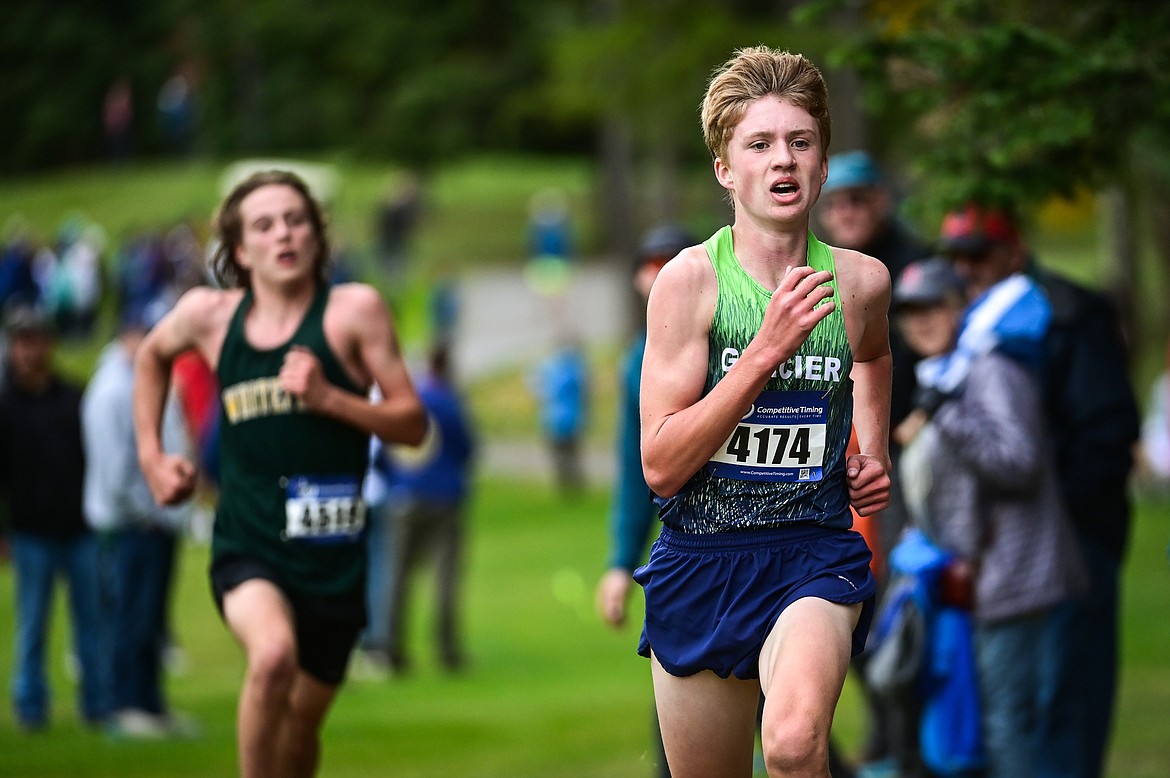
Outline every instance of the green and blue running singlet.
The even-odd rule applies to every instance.
[[[845,456],[852,425],[852,355],[845,329],[841,299],[835,275],[832,284],[835,310],[821,321],[792,358],[780,364],[748,412],[713,457],[673,498],[659,501],[663,523],[676,531],[700,534],[779,527],[800,523],[847,529],[852,522],[845,479]],[[717,277],[718,297],[710,331],[708,366],[704,397],[717,384],[758,332],[772,294],[744,271],[734,253],[731,227],[724,227],[704,243]],[[831,250],[809,233],[807,262],[815,270],[835,271]]]

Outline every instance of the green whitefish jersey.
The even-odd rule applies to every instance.
[[[845,455],[852,425],[852,356],[845,330],[842,303],[834,274],[832,284],[835,310],[820,322],[792,358],[780,365],[730,437],[703,468],[695,474],[674,498],[659,501],[664,524],[679,531],[700,534],[778,527],[801,522],[848,529],[852,522],[845,479]],[[744,271],[734,253],[731,227],[724,227],[704,243],[717,277],[718,297],[709,337],[709,359],[704,395],[711,391],[758,332],[772,294]],[[831,250],[809,233],[807,262],[815,270],[835,270]]]
[[[235,553],[255,557],[276,570],[287,588],[308,594],[337,595],[361,593],[365,569],[364,535],[365,507],[361,500],[361,486],[368,459],[368,436],[336,420],[310,412],[280,387],[278,375],[286,353],[293,344],[307,347],[318,357],[327,380],[344,389],[362,395],[325,341],[323,317],[330,290],[321,287],[291,340],[275,349],[259,350],[246,343],[243,321],[254,300],[248,290],[229,324],[217,370],[221,391],[220,442],[220,492],[212,543],[213,560]]]

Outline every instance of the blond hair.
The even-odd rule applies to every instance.
[[[790,102],[808,112],[818,124],[823,154],[827,154],[831,135],[831,123],[828,100],[828,90],[820,70],[804,56],[761,46],[737,49],[731,58],[714,71],[701,106],[701,119],[706,145],[713,158],[724,158],[731,135],[752,101],[770,95]]]

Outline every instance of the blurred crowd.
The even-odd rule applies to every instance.
[[[73,637],[69,657],[78,677],[78,710],[86,723],[120,737],[160,737],[194,733],[193,720],[168,706],[163,683],[166,663],[175,668],[184,661],[170,624],[169,601],[179,541],[192,525],[193,504],[164,510],[154,503],[138,467],[132,417],[133,361],[139,342],[185,290],[206,282],[203,240],[187,221],[134,233],[113,245],[101,226],[75,214],[64,220],[51,241],[37,242],[26,225],[14,218],[5,226],[0,272],[0,309],[3,325],[4,374],[0,388],[0,479],[5,497],[0,545],[14,567],[17,613],[12,699],[18,724],[29,732],[49,726],[51,707],[46,641],[56,581],[66,582]],[[167,441],[175,450],[194,451],[207,442],[216,403],[215,377],[202,359],[192,353],[175,367],[173,399],[164,424]],[[54,354],[61,340],[79,344],[107,336],[103,316],[112,314],[114,335],[104,347],[83,387],[59,371]]]
[[[114,310],[153,308],[160,314],[169,308],[183,291],[207,280],[203,242],[192,222],[182,221],[157,229],[144,229],[128,235],[113,246],[105,228],[78,213],[64,219],[51,240],[37,240],[29,226],[18,216],[10,218],[4,227],[0,252],[0,309],[16,303],[35,307],[46,315],[62,337],[74,340],[93,336],[104,300],[112,300]]]
[[[1164,373],[1151,389],[1143,420],[1130,379],[1126,341],[1107,297],[1058,275],[1038,261],[1015,214],[973,205],[950,213],[933,239],[921,238],[898,217],[898,190],[869,154],[854,151],[833,157],[817,211],[819,233],[830,244],[870,254],[885,263],[892,281],[891,334],[894,368],[890,424],[894,493],[889,509],[855,523],[870,544],[880,585],[878,617],[867,650],[853,661],[865,701],[867,741],[857,767],[836,761],[835,776],[1097,776],[1106,760],[1116,691],[1119,590],[1128,544],[1132,477],[1170,483],[1170,393]],[[0,550],[16,567],[19,618],[13,700],[20,725],[31,732],[49,725],[50,697],[45,668],[45,636],[55,578],[68,579],[81,717],[91,724],[125,737],[162,737],[194,733],[194,723],[168,705],[163,688],[166,658],[178,654],[167,606],[178,544],[186,532],[205,539],[215,482],[216,375],[194,352],[177,361],[168,436],[175,449],[192,452],[209,479],[193,504],[166,510],[154,504],[137,469],[130,407],[135,347],[184,292],[208,281],[206,240],[191,221],[142,230],[113,243],[101,226],[72,214],[49,241],[40,241],[16,218],[4,227],[0,269],[4,370],[0,391],[0,481],[5,495]],[[415,451],[372,445],[366,497],[371,507],[369,624],[354,671],[380,677],[409,670],[402,634],[411,580],[422,561],[436,562],[437,660],[451,672],[465,666],[457,595],[476,435],[452,378],[450,340],[458,305],[450,288],[438,288],[432,305],[436,339],[416,380],[439,436]],[[604,620],[621,626],[634,572],[649,542],[654,514],[637,455],[637,392],[643,332],[622,364],[621,470],[615,480],[610,567],[598,590]],[[567,336],[532,379],[559,488],[571,495],[581,491],[580,444],[589,406],[588,370],[580,344]],[[417,182],[410,180],[377,212],[380,269],[399,274],[419,208]],[[52,352],[57,340],[99,336],[103,312],[113,312],[115,331],[84,390],[56,372]],[[634,263],[632,287],[644,301],[659,269],[695,237],[675,224],[650,231]],[[534,210],[533,233],[558,239],[531,242],[532,261],[567,256],[563,209]]]
[[[66,585],[72,639],[67,659],[77,683],[77,715],[89,726],[116,738],[155,739],[197,734],[197,722],[167,702],[165,674],[188,663],[171,623],[170,599],[182,541],[209,542],[217,489],[219,400],[216,374],[196,351],[185,352],[174,363],[162,434],[167,448],[198,462],[202,481],[192,501],[166,509],[155,504],[138,465],[132,411],[134,359],[141,340],[188,289],[213,282],[206,266],[213,247],[196,223],[184,221],[131,233],[115,244],[101,226],[78,214],[65,219],[51,241],[38,241],[24,221],[14,218],[4,227],[0,279],[0,559],[14,569],[17,613],[11,699],[19,727],[31,733],[51,726],[52,707],[47,637],[58,580]],[[475,450],[474,429],[452,375],[450,356],[459,299],[452,287],[439,286],[432,302],[433,344],[415,378],[434,423],[435,439],[420,451],[384,447],[374,439],[366,488],[371,508],[368,600],[370,617],[354,672],[380,679],[409,670],[404,638],[411,587],[421,567],[433,563],[438,581],[436,604],[441,631],[435,645],[436,659],[448,671],[459,671],[468,660],[460,632],[459,585],[463,562],[464,514]],[[374,212],[379,270],[398,275],[406,263],[413,217],[390,219],[386,212],[415,208],[413,189]],[[91,374],[81,383],[59,371],[56,348],[107,338]],[[331,278],[340,283],[352,274],[346,255],[334,252]]]

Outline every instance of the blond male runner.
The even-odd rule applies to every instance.
[[[647,613],[640,652],[651,657],[659,717],[670,768],[675,778],[750,777],[758,698],[764,693],[762,733],[765,762],[770,776],[827,776],[829,732],[851,653],[862,648],[872,610],[874,586],[865,542],[851,527],[850,503],[863,515],[886,507],[889,491],[887,438],[891,367],[888,332],[889,274],[879,261],[853,251],[827,247],[808,232],[810,214],[826,175],[830,127],[826,89],[818,69],[801,56],[760,47],[738,51],[712,78],[703,105],[703,125],[717,180],[728,192],[735,209],[734,223],[666,264],[651,293],[641,395],[643,465],[648,484],[657,495],[664,527],[647,563],[634,576],[645,589]],[[851,423],[856,427],[862,453],[845,458]]]
[[[406,372],[389,313],[374,288],[356,283],[330,287],[325,280],[328,246],[321,212],[304,183],[290,173],[257,173],[236,187],[220,208],[216,225],[220,244],[212,269],[225,289],[198,288],[188,292],[146,338],[137,357],[134,407],[140,462],[156,500],[167,505],[182,499],[195,487],[195,467],[188,459],[163,453],[158,432],[172,360],[193,347],[216,369],[222,391],[220,497],[212,539],[212,587],[224,620],[245,651],[247,667],[238,705],[237,735],[242,776],[313,776],[319,761],[319,729],[344,675],[349,655],[364,620],[364,508],[360,496],[370,433],[392,442],[418,444],[426,431],[425,413]],[[366,392],[376,382],[384,399],[371,403]]]

